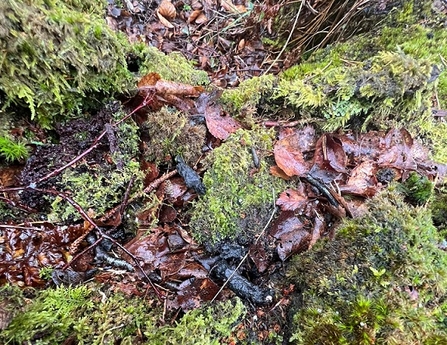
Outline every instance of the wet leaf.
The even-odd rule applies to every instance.
[[[285,260],[290,256],[307,249],[311,241],[312,237],[308,230],[306,225],[297,217],[296,217],[292,211],[283,211],[273,225],[269,232],[269,234],[278,240],[278,244],[276,250],[279,257],[283,262]]]
[[[301,150],[299,137],[299,133],[296,132],[292,134],[285,137],[277,142],[274,147],[274,155],[275,161],[281,170],[288,176],[303,176],[307,174],[309,170],[309,163],[305,161],[303,154]]]
[[[229,116],[222,116],[218,114],[209,113],[205,118],[206,120],[207,127],[211,134],[215,137],[219,139],[223,140],[227,139],[230,134],[235,132],[242,127],[240,125],[236,120]]]
[[[196,106],[198,113],[203,115],[206,121],[207,127],[210,133],[216,138],[223,140],[227,139],[230,134],[235,132],[242,127],[236,120],[229,116],[224,116],[220,105],[214,103],[215,99],[219,97],[218,93],[203,93],[196,101]]]
[[[283,211],[295,211],[305,207],[307,202],[308,202],[308,198],[304,191],[304,187],[301,183],[298,190],[292,189],[288,189],[280,194],[279,198],[276,202],[276,205],[280,206]]]

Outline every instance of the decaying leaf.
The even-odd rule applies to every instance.
[[[288,189],[280,194],[280,196],[276,202],[276,205],[280,206],[283,211],[295,211],[306,206],[308,200],[307,196],[304,191],[303,184],[300,184],[299,190],[292,189]]]
[[[292,134],[280,140],[275,144],[274,149],[274,154],[275,160],[277,164],[287,176],[303,176],[309,172],[309,163],[305,161],[303,154],[299,146],[298,142],[298,138],[296,134]]]
[[[234,5],[231,0],[221,0],[220,2],[222,7],[228,12],[236,14],[245,13],[247,10],[246,6],[242,5]]]
[[[141,94],[144,95],[150,90],[154,90],[157,96],[164,97],[168,95],[172,95],[180,97],[198,97],[204,90],[204,88],[200,86],[193,86],[186,84],[163,80],[160,75],[154,72],[151,72],[140,79],[138,84],[138,88]]]
[[[166,27],[170,29],[173,29],[174,27],[174,25],[167,19],[157,11],[157,16],[161,23]]]
[[[227,139],[230,134],[235,132],[242,127],[237,121],[230,116],[223,116],[222,109],[220,105],[214,103],[215,98],[219,97],[217,93],[202,93],[196,101],[197,112],[205,117],[206,122],[209,132],[216,138],[223,140]]]
[[[176,9],[175,7],[170,0],[163,0],[160,4],[157,10],[157,12],[165,18],[169,20],[174,19],[176,16]]]

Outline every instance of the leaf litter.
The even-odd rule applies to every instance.
[[[23,286],[43,287],[48,282],[40,276],[40,269],[54,267],[52,278],[55,284],[79,284],[90,278],[100,282],[107,281],[128,295],[141,295],[148,282],[144,281],[146,274],[171,309],[191,310],[217,298],[225,299],[234,294],[255,305],[269,304],[278,297],[268,286],[269,277],[290,256],[309,249],[323,236],[332,236],[336,223],[347,214],[353,216],[361,214],[365,199],[373,196],[393,180],[406,179],[412,171],[432,179],[446,174],[446,167],[431,161],[427,150],[412,138],[407,129],[392,129],[387,132],[349,133],[327,133],[317,136],[313,127],[296,128],[285,125],[279,129],[273,152],[275,164],[270,166],[271,173],[289,181],[290,187],[280,193],[276,201],[278,209],[274,220],[262,238],[240,253],[237,248],[222,250],[235,256],[209,253],[189,235],[187,225],[188,217],[185,213],[188,203],[206,192],[199,173],[181,159],[177,159],[176,171],[162,164],[158,165],[153,162],[141,161],[141,168],[146,174],[144,182],[145,191],[154,191],[159,201],[143,216],[137,216],[149,223],[157,218],[158,226],[146,228],[139,228],[132,239],[117,234],[116,238],[127,252],[111,244],[107,250],[97,245],[95,254],[88,251],[71,263],[74,254],[69,247],[84,235],[90,226],[87,222],[69,225],[30,221],[19,224],[11,221],[0,228],[0,237],[5,250],[0,252],[0,284],[11,283]],[[206,124],[210,140],[218,144],[243,126],[238,121],[223,112],[217,101],[220,94],[206,91],[201,87],[165,81],[155,72],[140,79],[138,93],[134,100],[137,104],[150,97],[147,108],[154,111],[164,106],[174,107],[186,113],[191,119],[202,117]],[[48,159],[63,156],[67,160],[57,162],[52,169],[58,168],[72,160],[93,141],[105,126],[104,121],[90,127],[80,120],[74,120],[69,127],[58,129],[59,133],[75,134],[81,128],[93,128],[87,141],[69,146],[67,141],[61,143],[65,147],[72,147],[72,151],[61,153],[61,146],[50,146],[36,151],[23,171],[20,183],[12,183],[7,187],[16,187],[25,191],[25,205],[39,209],[46,205],[28,186],[49,174]],[[131,29],[133,15],[112,5],[108,11],[115,24]],[[187,18],[188,24],[201,25],[208,21],[211,6],[205,3],[201,8],[194,9]],[[156,11],[167,21],[161,23],[166,27],[178,17],[169,1],[163,1]],[[123,221],[121,217],[112,217],[100,225],[111,230],[119,229]],[[231,6],[226,2],[221,2],[225,11],[234,14],[245,13],[246,7]],[[122,261],[131,266],[132,256],[137,258],[140,269],[133,272]],[[21,200],[14,191],[5,191],[7,199],[15,202]],[[103,152],[93,150],[89,160],[101,161]],[[202,45],[199,50],[204,57],[204,69],[211,62]],[[78,253],[93,243],[82,240]],[[231,74],[224,66],[213,75]],[[105,260],[98,259],[98,248],[102,248]],[[109,135],[109,145],[104,148],[112,150],[113,135]],[[52,187],[55,183],[49,178],[44,187]],[[126,202],[124,207],[133,202],[144,202],[144,198]],[[151,23],[154,32],[165,30]],[[239,264],[244,257],[250,258],[240,268]],[[219,292],[224,283],[229,289]],[[134,7],[135,14],[142,10]],[[70,262],[72,268],[64,269]]]

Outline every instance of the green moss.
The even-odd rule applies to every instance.
[[[433,68],[430,62],[425,60],[417,60],[399,51],[395,52],[381,52],[366,60],[354,63],[350,62],[341,64],[328,62],[322,67],[321,61],[310,73],[305,67],[295,69],[295,76],[289,71],[284,78],[280,79],[276,97],[284,98],[288,104],[302,111],[309,112],[315,117],[323,117],[325,121],[324,128],[330,130],[345,126],[356,117],[363,117],[363,129],[370,123],[377,128],[383,129],[405,123],[416,117],[421,121],[431,116],[427,105],[433,92],[434,86],[430,81]]]
[[[212,152],[207,158],[207,164],[211,165],[204,175],[203,181],[207,189],[207,194],[194,204],[190,224],[194,237],[201,242],[213,243],[228,238],[242,237],[252,240],[254,235],[260,232],[267,221],[277,194],[285,188],[285,182],[269,174],[268,155],[272,152],[274,133],[264,129],[256,128],[250,131],[240,130],[230,136],[228,140]],[[251,148],[255,149],[260,159],[260,167],[258,171],[254,169],[254,165]]]
[[[421,176],[416,173],[411,173],[408,179],[402,184],[403,192],[406,196],[409,202],[415,205],[422,205],[428,202],[433,193],[434,183],[429,180],[426,176]]]
[[[74,7],[79,2],[71,2],[68,7],[65,2],[36,0],[31,2],[8,0],[0,4],[0,45],[2,52],[0,60],[0,88],[7,96],[6,105],[13,103],[25,106],[30,110],[32,118],[36,118],[45,127],[49,127],[57,115],[78,114],[85,108],[99,104],[95,102],[95,95],[109,95],[129,87],[133,79],[126,67],[125,57],[128,44],[124,37],[113,32],[107,27],[101,11],[88,13],[82,12],[82,9],[98,9],[94,1],[86,2],[80,9]]]
[[[82,163],[77,166],[68,168],[63,171],[60,184],[61,188],[75,201],[85,210],[92,210],[96,216],[102,215],[108,210],[112,208],[121,202],[125,191],[132,176],[136,178],[133,184],[133,192],[141,190],[143,173],[140,169],[137,157],[139,152],[138,147],[139,141],[138,130],[138,126],[130,120],[121,123],[117,128],[115,133],[117,142],[116,150],[110,158],[113,162],[110,164],[105,163],[96,165],[90,165],[86,163]],[[47,218],[56,221],[76,220],[80,219],[79,213],[66,201],[57,196],[52,202],[52,209]],[[115,121],[123,117],[125,114],[121,112],[117,112],[114,116]],[[117,166],[121,166],[120,170]]]
[[[18,105],[29,109],[32,119],[36,118],[41,125],[46,128],[52,127],[56,120],[82,114],[84,110],[99,107],[105,98],[135,88],[135,77],[127,68],[126,57],[137,56],[140,64],[140,74],[154,71],[160,73],[165,79],[195,84],[208,82],[206,72],[194,70],[193,66],[178,53],[168,57],[154,48],[150,48],[142,44],[131,45],[123,35],[112,31],[104,21],[103,12],[106,4],[98,1],[56,1],[35,0],[30,2],[23,0],[7,0],[0,3],[0,48],[2,52],[0,59],[0,90],[6,94],[5,106]]]
[[[202,148],[205,142],[206,128],[203,124],[195,124],[184,113],[165,107],[159,111],[148,115],[148,119],[143,126],[143,130],[149,138],[147,142],[147,148],[144,153],[145,159],[149,161],[154,161],[158,163],[164,162],[168,159],[169,160],[178,155],[182,156],[188,164],[195,165],[202,153]]]
[[[194,69],[194,66],[192,62],[185,59],[181,54],[176,52],[166,55],[153,47],[148,47],[143,44],[138,44],[134,46],[134,53],[141,59],[140,74],[144,75],[151,72],[157,72],[163,79],[173,81],[185,83],[193,85],[205,85],[209,84],[209,79],[206,71]]]
[[[197,344],[202,345],[219,344],[222,337],[227,337],[238,323],[245,312],[243,304],[238,300],[218,303],[213,307],[206,307],[186,313],[179,321],[172,325],[164,325],[160,324],[163,311],[161,308],[152,308],[149,302],[138,297],[128,298],[119,293],[99,292],[94,285],[73,287],[61,287],[38,292],[36,298],[28,303],[24,310],[15,316],[7,329],[0,334],[0,340],[4,343],[8,342],[13,343],[61,344],[69,339],[78,344],[111,344],[115,343],[126,344]],[[0,295],[4,296],[5,287],[1,289]],[[11,304],[11,291],[8,296]],[[18,291],[21,302],[23,299]]]
[[[23,161],[28,157],[29,153],[24,143],[22,142],[16,142],[6,136],[0,136],[0,157],[4,158],[8,162],[19,161]]]
[[[377,343],[390,344],[435,343],[435,339],[446,339],[445,320],[447,281],[447,254],[438,248],[441,238],[433,225],[430,212],[424,209],[409,206],[403,201],[403,197],[392,187],[368,203],[369,211],[365,216],[354,220],[345,220],[340,227],[335,240],[322,242],[310,251],[295,257],[289,269],[289,276],[292,281],[303,287],[303,306],[294,316],[295,331],[292,339],[298,344],[315,344],[317,339],[319,344],[372,344]],[[330,337],[321,336],[322,332],[330,332]]]
[[[223,103],[231,114],[236,115],[251,123],[250,116],[255,113],[257,107],[263,98],[271,96],[276,79],[273,75],[264,75],[260,77],[254,77],[244,81],[235,89],[228,89],[223,92],[221,99]]]
[[[241,320],[245,313],[245,308],[238,298],[235,302],[230,300],[216,305],[188,312],[182,319],[173,326],[165,326],[161,328],[157,327],[153,319],[146,322],[147,329],[144,333],[147,338],[147,344],[162,345],[173,345],[177,344],[192,345],[216,345],[221,344],[221,338],[230,336],[231,332]]]

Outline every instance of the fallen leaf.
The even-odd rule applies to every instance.
[[[300,149],[297,145],[296,135],[292,135],[280,140],[275,144],[274,149],[274,156],[276,164],[283,170],[286,175],[291,176],[303,176],[308,173],[309,169],[309,164],[306,162]]]
[[[230,134],[235,132],[242,127],[236,120],[229,116],[222,116],[218,114],[214,114],[210,113],[205,116],[207,127],[210,133],[216,138],[223,140],[227,139]]]
[[[292,189],[288,189],[281,193],[276,203],[283,211],[295,211],[306,206],[308,199],[307,195],[304,193],[304,189],[302,183],[298,190]]]
[[[170,0],[163,0],[160,4],[157,10],[157,12],[165,18],[169,20],[174,19],[176,16],[176,9],[175,7]]]
[[[173,29],[174,27],[174,25],[167,19],[157,11],[156,11],[158,19],[159,19],[162,24],[166,27],[170,29]]]
[[[248,10],[247,9],[244,5],[234,5],[231,0],[221,0],[221,6],[227,11],[231,13],[236,14],[244,13]]]

